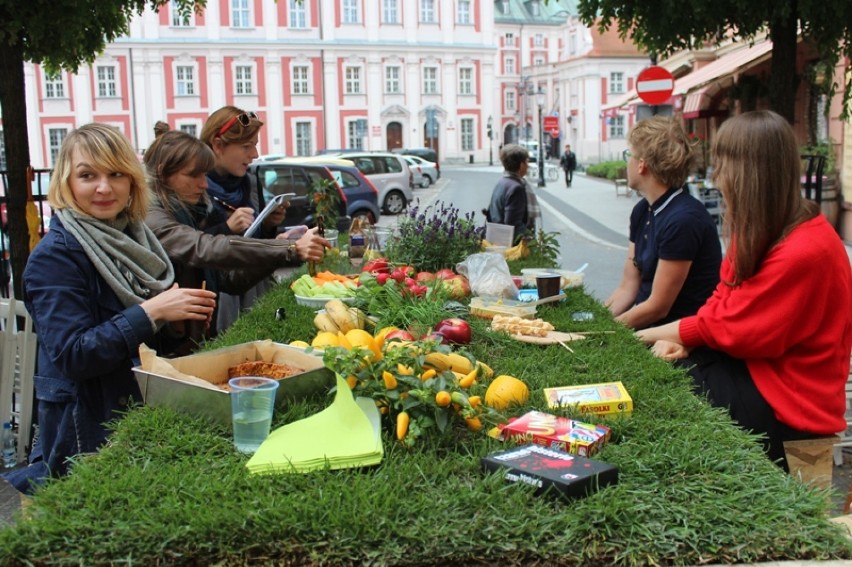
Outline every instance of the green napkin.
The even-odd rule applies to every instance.
[[[341,376],[337,375],[337,390],[333,403],[321,412],[296,422],[285,425],[271,432],[246,465],[251,473],[308,472],[319,469],[335,469],[378,464],[382,460],[383,450],[380,432],[380,415],[374,401],[369,398],[359,398],[356,402],[347,383]]]

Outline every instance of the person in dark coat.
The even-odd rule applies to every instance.
[[[486,217],[489,222],[514,226],[514,242],[518,242],[530,229],[530,216],[528,208],[527,187],[524,177],[528,169],[529,153],[526,148],[515,144],[507,144],[500,150],[500,159],[504,167],[504,173],[494,188]]]
[[[29,465],[5,475],[6,480],[22,492],[29,493],[48,477],[67,474],[72,456],[94,452],[105,442],[108,432],[106,423],[120,418],[132,404],[143,400],[131,368],[137,364],[140,344],[153,340],[158,329],[170,322],[210,320],[215,306],[215,293],[201,289],[179,288],[174,284],[174,271],[163,248],[143,221],[149,206],[149,195],[143,170],[128,140],[115,128],[101,124],[88,124],[70,133],[61,146],[50,182],[48,200],[55,212],[48,232],[31,254],[23,275],[24,300],[38,334],[39,348],[34,384],[40,434],[31,454]]]
[[[565,150],[560,159],[560,165],[565,173],[566,187],[571,187],[573,179],[573,173],[577,165],[575,153],[571,149],[570,143],[565,145]]]

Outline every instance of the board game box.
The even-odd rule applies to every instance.
[[[617,382],[544,388],[544,392],[547,403],[550,408],[561,408],[574,407],[582,413],[592,413],[602,415],[622,414],[631,415],[633,408],[633,402],[622,382]]]
[[[551,489],[562,495],[569,497],[580,497],[590,494],[603,487],[616,484],[618,480],[618,468],[610,464],[533,444],[530,444],[491,454],[481,459],[483,469],[490,472],[500,472],[508,482],[521,482],[537,487],[536,494],[541,494]]]
[[[510,441],[518,445],[532,443],[546,447],[565,451],[569,453],[587,457],[593,456],[597,452],[607,443],[611,435],[610,429],[604,426],[586,423],[538,411],[530,411],[522,416],[510,419],[509,423],[500,425],[489,434],[501,440]]]

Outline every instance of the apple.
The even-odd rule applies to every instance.
[[[396,330],[392,331],[385,336],[385,340],[388,341],[398,340],[401,341],[415,341],[415,338],[409,331],[401,329]]]
[[[471,329],[469,325],[465,320],[458,318],[451,318],[440,321],[434,328],[432,332],[442,335],[450,342],[456,344],[468,344],[471,339]]]
[[[444,284],[449,288],[449,296],[453,299],[461,299],[470,296],[470,288],[469,283],[466,277],[461,275],[454,275],[453,277],[444,280]]]
[[[444,280],[452,278],[456,276],[456,274],[453,270],[448,268],[438,270],[435,274],[436,278]]]
[[[420,271],[422,272],[417,273],[415,278],[417,282],[435,281],[436,275],[434,273],[425,271]]]

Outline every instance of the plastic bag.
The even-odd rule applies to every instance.
[[[508,265],[503,255],[499,253],[486,252],[469,255],[463,262],[456,265],[456,271],[468,278],[472,294],[478,296],[499,297],[517,300],[518,290],[511,276]]]

